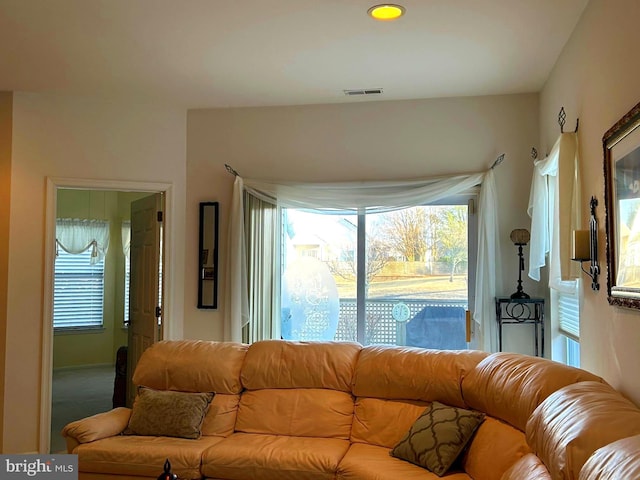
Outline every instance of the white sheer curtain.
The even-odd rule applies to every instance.
[[[475,324],[479,329],[478,347],[487,352],[494,352],[498,350],[498,331],[495,319],[495,299],[497,292],[502,291],[502,278],[501,255],[499,237],[499,222],[497,192],[493,170],[489,170],[485,175],[480,191],[478,219],[478,250],[476,272],[476,296],[473,316]]]
[[[109,222],[101,220],[75,219],[56,219],[56,248],[61,248],[71,254],[78,254],[84,252],[91,247],[92,251],[90,263],[93,265],[104,259],[109,245]]]
[[[487,172],[411,181],[322,183],[318,184],[300,183],[278,183],[235,177],[229,232],[229,250],[227,274],[228,296],[228,313],[225,319],[225,340],[242,341],[242,329],[251,319],[248,297],[247,253],[245,243],[243,196],[245,190],[258,198],[282,207],[305,209],[338,214],[365,212],[377,213],[430,203],[467,191],[476,185],[481,185],[479,216],[482,249],[478,251],[478,264],[476,282],[476,296],[474,317],[480,328],[480,342],[487,351],[495,351],[497,347],[497,334],[492,333],[495,329],[494,298],[500,283],[501,270],[498,266],[499,255],[496,192],[492,169]]]
[[[242,328],[249,323],[248,282],[247,260],[245,238],[244,213],[243,203],[244,183],[240,176],[235,176],[230,217],[228,240],[227,272],[226,276],[227,294],[227,305],[223,331],[225,340],[238,342],[242,340]]]
[[[571,294],[575,293],[577,286],[575,279],[579,276],[579,267],[575,262],[571,262],[572,248],[572,231],[580,229],[581,221],[579,164],[578,159],[577,134],[573,132],[561,134],[548,157],[535,163],[528,212],[532,219],[530,249],[530,263],[529,278],[540,281],[540,268],[545,266],[547,254],[549,261],[549,287],[562,292]]]

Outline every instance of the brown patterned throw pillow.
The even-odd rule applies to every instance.
[[[202,434],[200,429],[209,405],[214,395],[213,393],[192,393],[172,391],[163,391],[155,390],[145,387],[140,387],[132,411],[128,426],[123,433],[127,435],[160,436],[166,436],[196,439]]]
[[[415,422],[407,433],[402,439],[389,453],[393,456],[405,460],[427,469],[440,476],[444,475],[463,450],[475,431],[485,418],[484,413],[449,406],[434,401]]]

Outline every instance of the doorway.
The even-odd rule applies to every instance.
[[[115,401],[116,357],[129,342],[127,324],[129,284],[127,255],[124,248],[125,225],[130,221],[130,204],[135,200],[158,194],[163,195],[165,211],[169,208],[171,187],[165,184],[141,184],[129,182],[104,182],[49,179],[47,195],[47,237],[45,257],[45,313],[44,317],[42,395],[40,442],[40,452],[61,453],[65,447],[60,432],[61,426],[73,420],[111,409]],[[87,316],[86,308],[77,301],[78,315],[67,315],[73,322],[86,316],[90,321],[86,324],[64,324],[60,300],[65,298],[57,289],[60,270],[55,254],[60,252],[60,245],[56,245],[56,218],[83,219],[108,223],[109,246],[101,264],[102,279],[101,294],[104,300],[99,307],[100,318],[99,323]],[[170,248],[167,238],[163,247]],[[70,415],[78,418],[65,418]]]

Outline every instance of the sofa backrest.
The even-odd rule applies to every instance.
[[[248,346],[240,343],[191,340],[181,340],[179,341],[161,341],[154,344],[145,350],[138,363],[132,379],[135,385],[140,385],[159,390],[169,390],[189,392],[214,392],[218,394],[239,394],[242,389],[240,374]]]
[[[640,434],[631,437],[627,437],[604,446],[595,451],[589,458],[580,471],[579,480],[615,480],[640,479]]]
[[[526,426],[527,439],[535,454],[539,456],[551,473],[552,478],[559,478],[577,480],[583,466],[589,457],[598,449],[618,440],[640,434],[640,409],[607,384],[595,382],[579,382],[565,387],[553,393],[536,408]],[[600,478],[620,478],[629,479],[638,477],[610,477],[604,476]],[[599,477],[586,476],[581,478],[595,479]]]
[[[267,340],[254,343],[250,346],[242,368],[241,379],[244,390],[241,396],[235,430],[238,432],[349,439],[353,418],[353,398],[351,394],[352,379],[357,359],[362,347],[355,343],[333,342],[292,342],[276,340]]]
[[[240,378],[240,374],[248,346],[240,343],[191,340],[182,340],[178,341],[159,341],[145,350],[137,364],[132,380],[135,385],[144,386],[158,390],[167,390],[189,392],[214,392],[215,395],[210,405],[202,426],[202,434],[226,436],[232,433],[234,428],[242,384]]]
[[[345,392],[351,392],[351,385],[357,358],[362,347],[358,343],[342,342],[297,342],[277,340],[264,340],[252,344],[249,348],[242,368],[241,379],[243,387],[249,390],[269,389],[312,388],[330,389]]]
[[[567,385],[583,381],[605,382],[601,378],[586,371],[543,358],[511,353],[494,353],[482,360],[462,381],[462,393],[465,401],[471,408],[482,411],[494,417],[504,420],[520,430],[525,431],[527,421],[537,406],[553,392]]]
[[[449,405],[465,407],[460,388],[461,379],[487,354],[476,351],[460,351],[428,350],[410,347],[366,346],[361,350],[356,367],[352,391],[356,398],[353,426],[351,434],[351,441],[379,445],[388,448],[395,446],[425,409],[429,402],[436,400]]]

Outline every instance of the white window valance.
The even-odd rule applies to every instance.
[[[252,179],[244,179],[244,189],[260,199],[288,208],[304,209],[320,211],[325,214],[352,214],[360,212],[369,214],[380,213],[431,203],[454,195],[463,193],[482,183],[485,173],[472,174],[411,181],[322,183],[318,184],[292,183],[277,183]]]
[[[79,254],[91,248],[91,256],[90,263],[93,265],[104,259],[108,249],[109,243],[109,222],[102,220],[74,219],[56,219],[56,248],[61,248],[71,254]]]
[[[380,213],[430,203],[459,194],[464,194],[480,184],[478,257],[474,319],[480,327],[479,347],[487,351],[497,351],[497,332],[495,319],[494,299],[501,286],[500,251],[498,233],[498,209],[494,173],[492,169],[486,172],[418,180],[382,182],[302,183],[280,183],[236,177],[234,185],[229,232],[230,252],[228,258],[227,277],[229,314],[225,316],[224,335],[226,340],[242,341],[242,329],[249,321],[247,256],[245,242],[243,193],[247,191],[258,198],[282,207],[304,209],[338,214],[355,213]]]

